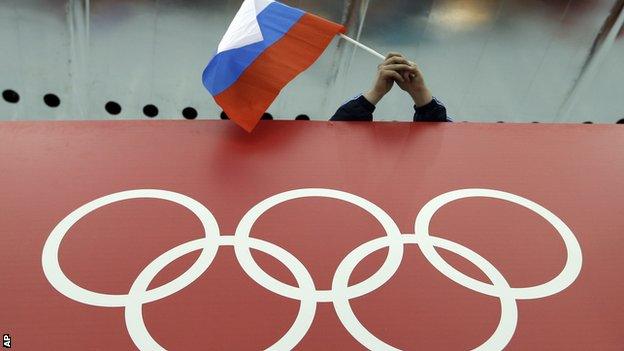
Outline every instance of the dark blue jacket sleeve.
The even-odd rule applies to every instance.
[[[413,119],[416,122],[452,122],[452,118],[448,117],[446,107],[437,99],[433,98],[431,102],[426,105],[419,107],[414,106],[415,112]]]
[[[331,118],[330,121],[373,121],[373,113],[375,109],[375,105],[369,102],[364,96],[361,95],[341,106]]]
[[[361,95],[341,106],[331,118],[330,121],[372,121],[375,108],[376,107],[363,96]],[[434,98],[430,103],[421,107],[414,106],[415,112],[413,118],[414,122],[453,122],[447,115],[446,107],[441,102]]]

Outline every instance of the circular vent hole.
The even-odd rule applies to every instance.
[[[9,103],[15,103],[19,102],[20,98],[19,94],[13,90],[8,89],[3,91],[2,94],[4,100]]]
[[[121,111],[122,110],[120,105],[116,102],[112,101],[110,101],[105,104],[105,109],[109,114],[114,115],[118,115]]]
[[[45,104],[50,107],[55,108],[59,106],[61,102],[58,96],[54,94],[50,93],[45,95],[43,99]]]
[[[158,108],[155,105],[149,104],[145,106],[144,105],[143,111],[144,115],[150,118],[153,118],[157,116],[159,112]]]
[[[182,112],[183,117],[186,119],[192,120],[197,118],[198,115],[197,110],[191,107],[186,107],[188,108],[184,108]]]
[[[304,114],[299,114],[301,115],[296,116],[295,120],[305,120],[309,121],[310,119],[310,117],[309,116]]]

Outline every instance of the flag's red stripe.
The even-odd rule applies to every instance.
[[[277,96],[283,87],[314,63],[326,48],[336,34],[344,31],[344,27],[314,15],[306,13],[291,29],[285,36],[261,54],[247,69],[235,83],[222,93],[215,97],[216,102],[220,105],[232,120],[248,131],[252,131],[261,117]]]

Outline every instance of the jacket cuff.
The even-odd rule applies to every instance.
[[[444,105],[438,100],[434,97],[429,103],[423,106],[419,107],[418,108],[415,104],[414,106],[415,112],[420,115],[421,114],[428,114],[428,112],[432,111],[441,106],[444,107]]]
[[[375,105],[374,105],[369,101],[362,95],[359,95],[356,99],[356,100],[360,106],[361,106],[367,111],[371,113],[373,113],[376,107]]]

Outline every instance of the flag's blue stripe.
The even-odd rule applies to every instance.
[[[251,44],[243,47],[222,52],[215,55],[204,70],[202,78],[204,85],[214,97],[224,91],[239,79],[243,73],[265,50],[280,39],[290,30],[293,25],[297,23],[304,14],[304,11],[276,2],[268,6],[258,15],[257,19],[264,38],[262,42]]]

